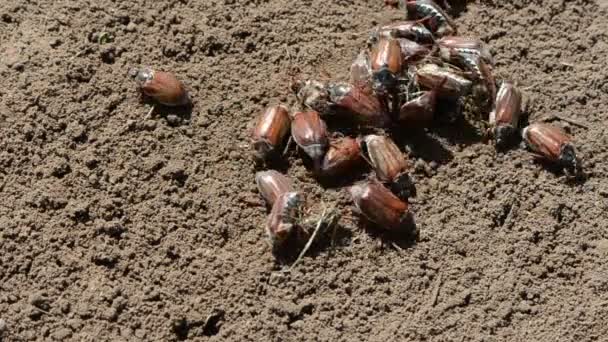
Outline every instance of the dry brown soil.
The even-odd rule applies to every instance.
[[[40,1],[4,0],[0,2],[0,333],[2,341],[170,341],[174,340],[255,341],[606,341],[608,337],[608,159],[608,38],[607,1],[524,0],[475,2],[455,17],[462,33],[478,35],[492,46],[497,62],[496,77],[517,80],[529,99],[532,120],[546,114],[568,115],[589,127],[566,124],[579,145],[589,177],[586,182],[570,183],[559,170],[533,162],[528,152],[515,148],[501,154],[483,142],[478,123],[435,126],[426,137],[403,134],[403,143],[412,147],[418,195],[413,205],[420,234],[417,242],[407,245],[388,239],[356,219],[346,192],[334,183],[323,188],[312,177],[296,152],[290,153],[287,170],[312,203],[337,203],[343,215],[334,243],[320,243],[292,272],[281,272],[285,265],[275,261],[265,241],[263,227],[267,210],[255,187],[248,145],[250,121],[267,105],[281,101],[293,104],[286,70],[297,64],[304,74],[345,79],[349,64],[366,41],[366,32],[376,24],[401,18],[403,14],[370,0],[238,0]],[[143,120],[151,104],[142,102],[127,73],[130,66],[147,65],[175,72],[189,87],[195,104],[191,113],[161,107],[151,118]]]

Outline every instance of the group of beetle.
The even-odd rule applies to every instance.
[[[362,51],[351,65],[349,82],[324,82],[312,80],[294,82],[293,89],[303,109],[290,113],[287,107],[280,105],[270,107],[258,118],[252,134],[254,153],[259,160],[268,161],[282,154],[288,134],[310,160],[314,173],[321,177],[334,177],[346,174],[363,160],[368,161],[376,177],[350,186],[349,192],[358,211],[370,221],[382,228],[393,231],[406,230],[415,224],[407,201],[414,191],[413,183],[408,174],[410,163],[390,137],[382,133],[354,137],[331,135],[323,118],[334,116],[362,128],[395,132],[395,127],[426,128],[435,120],[437,102],[457,103],[467,95],[491,107],[488,136],[493,139],[497,147],[505,146],[519,130],[527,147],[535,156],[560,165],[570,174],[582,175],[581,164],[571,139],[560,127],[544,123],[533,123],[520,130],[519,124],[522,96],[516,85],[503,80],[498,88],[492,73],[493,57],[486,45],[477,38],[458,36],[454,23],[441,6],[431,0],[385,0],[386,4],[406,10],[407,20],[379,27],[371,33],[367,48]],[[259,191],[271,208],[266,227],[267,233],[274,248],[279,248],[302,223],[304,199],[285,175],[273,170],[258,172],[255,177]],[[165,105],[176,106],[190,104],[190,99],[182,83],[169,73],[144,68],[131,72],[144,94]]]
[[[492,74],[493,58],[485,44],[480,39],[458,36],[453,22],[441,6],[431,0],[386,1],[390,4],[407,10],[407,20],[393,23],[375,29],[371,34],[368,48],[362,51],[351,65],[349,82],[323,82],[316,80],[297,81],[292,87],[303,109],[290,113],[287,107],[280,105],[270,107],[259,117],[253,131],[253,146],[257,159],[268,160],[282,154],[288,134],[310,160],[315,175],[322,177],[334,177],[346,174],[361,160],[368,161],[376,176],[350,186],[349,192],[359,213],[378,226],[392,231],[409,229],[415,223],[407,201],[414,189],[408,170],[410,166],[405,156],[391,138],[383,134],[373,134],[355,137],[331,135],[323,118],[334,116],[355,123],[359,127],[387,130],[399,126],[425,128],[433,122],[438,101],[455,101],[474,92],[484,94],[492,108],[489,117],[490,129],[488,133],[498,147],[508,144],[518,130],[522,101],[521,93],[513,83],[504,80],[498,88]],[[266,228],[274,247],[280,246],[299,224],[304,203],[303,195],[295,189],[287,176],[274,170],[269,170],[256,173],[256,183],[261,194],[271,208]],[[571,171],[580,172],[580,164],[570,138],[560,127],[544,123],[533,123],[521,130],[526,145],[537,156],[557,163]]]

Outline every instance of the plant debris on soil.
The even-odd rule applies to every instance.
[[[249,136],[252,120],[268,106],[280,102],[295,105],[289,89],[290,71],[296,66],[304,76],[342,78],[374,26],[404,18],[404,14],[377,1],[228,1],[30,1],[6,0],[0,3],[0,256],[0,341],[105,341],[172,340],[287,341],[296,340],[565,341],[602,341],[608,334],[608,108],[608,39],[607,2],[578,0],[480,1],[454,7],[454,18],[460,32],[479,37],[494,50],[496,78],[516,81],[527,99],[530,122],[548,116],[574,136],[584,162],[586,181],[569,182],[561,170],[534,161],[526,150],[514,148],[500,153],[483,141],[483,130],[472,119],[437,125],[426,136],[406,133],[398,143],[414,158],[417,197],[412,204],[420,236],[415,244],[378,235],[353,213],[350,197],[342,186],[353,182],[351,178],[319,186],[296,153],[290,153],[285,168],[311,203],[336,203],[341,216],[333,235],[324,243],[316,243],[289,273],[273,256],[263,234],[267,207],[256,189]],[[141,98],[127,71],[141,65],[172,72],[187,86],[194,106],[186,110],[157,106],[150,117],[145,117],[153,104]]]

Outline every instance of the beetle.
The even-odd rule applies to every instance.
[[[479,56],[486,63],[490,65],[494,65],[494,59],[487,45],[477,38],[454,36],[447,36],[435,41],[440,55],[444,60],[450,60],[450,56],[454,54],[463,54]]]
[[[480,81],[485,87],[488,92],[491,99],[494,99],[496,95],[496,89],[495,80],[492,72],[492,68],[480,54],[473,54],[454,49],[448,49],[441,53],[443,59],[453,64],[466,68],[469,72],[462,75],[466,75],[473,81]]]
[[[402,71],[402,67],[403,57],[401,53],[401,47],[397,39],[391,38],[381,38],[376,45],[372,48],[371,59],[371,66],[374,90],[382,94],[386,94],[390,93],[396,89],[398,81],[398,77]]]
[[[259,191],[262,196],[270,207],[272,207],[278,198],[285,193],[294,191],[291,180],[286,176],[274,170],[269,170],[265,171],[260,171],[256,173],[255,180]]]
[[[437,89],[438,96],[443,97],[458,97],[466,95],[471,91],[473,83],[464,77],[459,72],[447,67],[441,67],[435,64],[426,64],[419,66],[412,66],[409,71],[410,77],[415,79],[416,83],[420,86],[429,89]]]
[[[399,114],[399,121],[404,124],[411,127],[425,127],[429,125],[434,117],[439,91],[447,81],[447,77],[444,77],[443,81],[437,85],[434,89],[427,91],[422,91],[420,96],[408,101],[401,106]]]
[[[379,225],[381,229],[396,231],[400,231],[414,226],[414,218],[407,202],[402,201],[380,183],[376,181],[366,181],[354,185],[349,188],[349,192],[358,211],[370,221]]]
[[[432,32],[425,27],[423,23],[426,19],[421,20],[411,21],[401,21],[382,26],[373,30],[370,36],[371,41],[376,41],[381,38],[405,38],[420,43],[434,43],[434,38]]]
[[[325,123],[320,117],[319,113],[315,111],[306,111],[304,112],[295,112],[292,117],[291,132],[293,138],[296,143],[313,161],[315,170],[318,170],[320,166],[329,143],[328,136],[327,127]]]
[[[139,69],[133,69],[129,72],[130,76],[134,78],[139,87],[144,94],[152,98],[161,104],[168,106],[182,106],[190,103],[190,98],[182,82],[181,82],[171,73],[154,70],[148,67],[146,67]]]
[[[507,81],[503,81],[497,94],[494,106],[494,108],[490,114],[489,119],[491,134],[495,140],[496,146],[504,146],[509,140],[517,129],[521,110],[522,98],[521,93],[517,87],[512,83]]]
[[[451,35],[456,35],[457,33],[456,25],[440,6],[432,0],[407,0],[405,5],[408,15],[412,17],[412,19],[420,19],[430,17],[430,20],[427,21],[430,29],[437,36],[441,37]]]
[[[276,155],[289,132],[291,123],[288,110],[284,105],[277,105],[267,108],[259,117],[252,133],[253,147],[255,151],[255,156],[262,161]]]
[[[377,135],[368,135],[359,139],[360,148],[363,155],[370,164],[374,170],[377,178],[380,182],[388,183],[394,193],[401,198],[407,198],[415,194],[415,188],[412,180],[407,172],[411,165],[392,139],[388,137]]]
[[[330,141],[330,145],[321,165],[320,171],[323,176],[335,176],[348,173],[361,162],[360,147],[356,139],[348,137],[342,137]]]
[[[297,192],[288,192],[281,195],[277,198],[267,219],[266,232],[273,248],[276,249],[282,245],[297,226],[301,218],[303,199],[301,195]]]
[[[332,106],[342,108],[355,115],[354,119],[361,124],[381,128],[389,126],[390,122],[390,118],[384,107],[374,92],[363,85],[353,85],[346,83],[333,83],[328,87],[330,102]]]
[[[582,174],[582,164],[579,158],[571,136],[566,133],[563,129],[557,126],[546,123],[533,123],[523,129],[522,133],[522,137],[526,145],[537,157],[557,164],[563,167],[569,172],[573,172],[577,175]]]
[[[356,85],[366,87],[371,84],[372,75],[371,62],[369,54],[367,50],[362,50],[357,56],[351,65],[350,70],[350,83]]]

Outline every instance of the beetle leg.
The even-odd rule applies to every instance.
[[[156,105],[153,105],[152,107],[144,117],[143,120],[147,120],[153,113],[156,107]]]
[[[293,137],[290,135],[287,142],[282,154],[284,156],[286,155],[293,141]],[[297,146],[296,147],[297,149]]]

